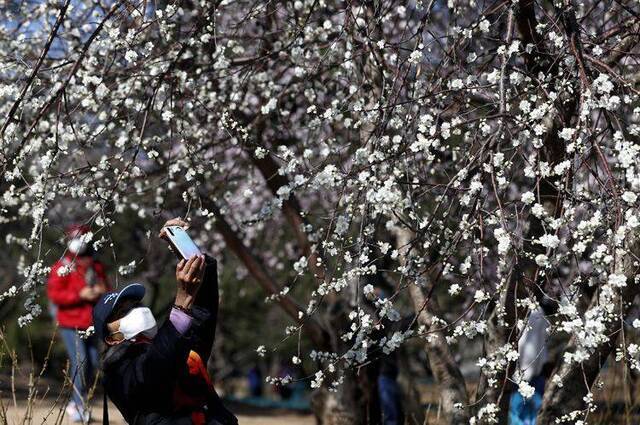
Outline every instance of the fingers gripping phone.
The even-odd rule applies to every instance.
[[[167,226],[165,229],[167,240],[173,249],[174,253],[183,259],[187,260],[196,255],[201,255],[201,252],[197,246],[182,227],[178,226]]]

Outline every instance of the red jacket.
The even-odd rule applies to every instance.
[[[56,262],[52,268],[48,279],[47,290],[48,297],[57,307],[57,320],[60,327],[74,328],[85,330],[92,325],[92,310],[95,303],[80,299],[80,290],[89,284],[88,279],[92,279],[94,284],[106,284],[106,278],[103,264],[90,257],[75,257],[68,255]],[[70,267],[66,274],[64,267]]]

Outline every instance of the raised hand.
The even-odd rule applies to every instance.
[[[190,308],[202,283],[205,267],[205,260],[204,255],[191,257],[189,260],[181,260],[176,267],[176,275],[177,285],[176,300],[175,304],[186,309]]]
[[[163,239],[166,239],[167,236],[165,228],[168,226],[178,226],[187,229],[189,226],[187,222],[178,217],[176,217],[165,222],[160,231],[158,236]]]

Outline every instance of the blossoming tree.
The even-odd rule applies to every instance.
[[[532,393],[520,370],[517,345],[531,311],[543,305],[551,337],[563,342],[551,358],[553,366],[539,419],[540,423],[583,421],[594,410],[593,384],[608,357],[637,370],[640,351],[627,337],[640,323],[627,317],[640,287],[635,275],[638,268],[639,106],[636,64],[640,12],[636,3],[586,0],[480,2],[465,0],[403,2],[306,0],[287,2],[216,1],[154,2],[132,0],[18,2],[4,0],[0,9],[0,119],[0,217],[7,246],[20,247],[19,276],[3,288],[1,298],[24,297],[26,310],[18,322],[25,327],[41,310],[37,295],[47,271],[41,246],[43,235],[61,225],[60,216],[83,218],[91,225],[90,242],[111,251],[125,270],[137,266],[110,245],[110,232],[125,211],[147,219],[178,210],[205,223],[197,241],[213,252],[231,251],[240,267],[293,319],[286,335],[305,335],[316,349],[295,358],[312,359],[318,367],[310,381],[319,394],[321,417],[326,423],[364,423],[369,386],[358,385],[358,371],[377,356],[395,351],[409,339],[421,341],[440,391],[442,409],[449,423],[506,423],[510,392]],[[475,392],[460,371],[461,350],[469,343],[483,343]],[[400,331],[390,325],[411,312],[416,319]],[[394,291],[384,298],[374,288],[382,282]]]

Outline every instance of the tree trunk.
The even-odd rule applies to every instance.
[[[433,316],[429,302],[422,290],[415,282],[410,282],[409,291],[417,316],[418,322],[425,327],[430,336],[425,344],[425,350],[428,357],[429,365],[437,384],[440,395],[440,401],[442,410],[448,424],[468,424],[470,418],[468,406],[469,401],[464,378],[446,342],[444,332],[438,330],[433,323]],[[400,253],[401,263],[405,266],[410,264],[412,231],[404,227],[394,227],[393,232],[396,237],[396,246]],[[456,408],[455,403],[460,403],[464,409]]]
[[[315,392],[312,397],[312,408],[318,425],[352,425],[365,423],[358,420],[356,413],[358,410],[356,400],[354,396],[357,389],[353,378],[346,378],[343,383],[336,392],[331,392],[324,387]]]

